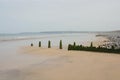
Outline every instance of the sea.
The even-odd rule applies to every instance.
[[[34,46],[37,46],[40,40],[42,42],[42,46],[44,47],[47,46],[48,41],[50,40],[52,44],[53,48],[54,47],[58,46],[60,40],[64,41],[63,42],[63,45],[66,46],[69,44],[73,44],[71,43],[76,42],[78,44],[82,44],[84,42],[91,41],[95,39],[96,35],[95,33],[85,32],[38,32],[40,33],[28,32],[30,33],[25,33],[9,34],[0,34],[0,44],[5,43],[20,42],[24,42],[20,44],[24,46],[26,45],[26,46],[31,44],[32,43],[36,45]]]
[[[50,39],[52,47],[54,47],[58,48],[60,40],[62,40],[64,48],[65,49],[67,49],[68,44],[73,44],[73,42],[76,42],[76,44],[81,44],[85,43],[89,41],[90,42],[94,40],[95,40],[96,34],[97,33],[83,32],[42,32],[38,33],[24,33],[8,34],[0,34],[0,80],[22,80],[21,75],[22,77],[21,71],[25,71],[22,69],[28,68],[26,67],[31,66],[42,63],[43,62],[47,59],[47,57],[39,55],[32,55],[26,54],[20,51],[24,47],[29,47],[32,42],[35,47],[39,47],[38,46],[39,41],[41,41],[42,45],[43,48],[47,48],[48,42]]]

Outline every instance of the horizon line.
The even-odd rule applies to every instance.
[[[112,32],[117,31],[115,32],[119,31],[120,31],[120,30],[111,30],[113,31],[109,30],[111,31],[43,31],[37,32],[39,31],[33,32],[35,31],[31,32],[32,31],[28,32],[29,31],[24,32],[20,32],[16,33],[18,32],[12,33],[0,33],[1,34],[22,34],[27,33],[25,34],[30,33],[56,33],[54,32],[58,33],[56,32],[60,33],[65,32],[63,33],[68,33],[73,32],[74,33],[78,33],[83,32],[81,33],[88,32]]]

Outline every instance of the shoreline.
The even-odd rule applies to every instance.
[[[28,40],[29,42],[25,45],[19,45],[17,50],[15,53],[14,47],[17,47],[11,45],[16,44],[24,44],[25,41],[21,42],[17,43],[19,42],[11,43],[8,48],[8,44],[4,47],[0,46],[5,50],[9,49],[7,50],[9,51],[3,55],[5,55],[5,58],[7,53],[8,58],[6,59],[2,59],[4,60],[0,66],[1,66],[0,75],[0,79],[3,80],[75,80],[115,80],[113,79],[119,80],[120,78],[119,73],[120,75],[120,67],[119,69],[120,64],[119,63],[120,59],[120,55],[118,54],[110,54],[98,52],[82,51],[68,51],[64,44],[63,46],[64,48],[60,50],[59,47],[60,46],[52,46],[52,47],[48,49],[46,44],[41,47],[42,48],[38,47],[38,43],[36,44],[32,47],[30,47],[30,42],[32,42]],[[103,37],[96,37],[96,39],[92,39],[93,41],[93,45],[97,46],[102,44],[108,40],[107,38]],[[87,42],[81,42],[86,46],[90,46],[91,41],[86,41]],[[9,48],[12,46],[14,48],[13,49]],[[10,50],[13,50],[13,53],[11,53],[12,51]],[[3,44],[4,45],[7,43]],[[9,53],[9,57],[8,55]]]
[[[34,65],[33,65],[26,70],[26,68],[23,73],[23,74],[27,72],[31,75],[25,75],[25,80],[35,80],[33,79],[40,80],[74,80],[72,79],[79,80],[107,80],[115,80],[113,79],[119,80],[120,78],[119,73],[120,75],[120,68],[119,70],[120,63],[119,65],[120,55],[116,54],[109,54],[97,52],[79,51],[70,51],[64,50],[66,49],[61,50],[54,48],[49,48],[51,49],[46,48],[32,47],[27,47],[25,48],[24,48],[26,52],[26,48],[27,48],[27,52],[24,53],[28,55],[44,56],[48,57],[42,63],[38,63]]]
[[[39,51],[39,49],[42,50],[47,50],[45,51],[50,50],[54,50],[52,51],[56,50],[61,51],[63,50],[68,51],[68,46],[67,45],[65,46],[64,44],[63,49],[59,49],[59,45],[57,46],[52,46],[51,48],[47,48],[47,46],[40,47],[35,45],[35,46],[30,47],[32,46],[25,46],[21,47],[21,51],[23,48],[25,50],[26,48],[26,52],[28,49],[28,52],[33,50],[34,51]],[[94,46],[97,47],[104,44],[104,43],[108,41],[108,38],[101,36],[99,37],[95,37],[97,38],[93,41],[92,41]],[[87,42],[82,43],[82,45],[86,46],[90,46],[91,42],[91,41]],[[92,51],[85,51],[88,52],[94,52]],[[100,53],[102,52],[97,52]],[[72,49],[72,51],[73,51],[73,50]],[[104,52],[103,51],[103,53],[104,53]]]

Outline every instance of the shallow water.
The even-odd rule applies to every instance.
[[[53,35],[52,33],[51,37],[49,33],[49,35],[42,36],[44,35],[39,35],[39,38],[36,39],[36,37],[34,38],[27,39],[27,38],[23,40],[20,39],[16,40],[1,41],[0,44],[0,80],[22,80],[22,78],[24,74],[22,73],[24,69],[28,69],[26,68],[36,64],[44,63],[48,57],[45,56],[33,55],[26,54],[21,52],[20,49],[25,46],[30,46],[31,42],[32,44],[33,42],[34,46],[38,46],[38,42],[41,41],[43,47],[47,47],[48,40],[51,40],[52,44],[52,47],[55,47],[59,45],[59,41],[61,40],[63,41],[63,45],[66,46],[70,43],[77,42],[77,44],[81,44],[88,41],[92,41],[95,40],[95,34],[83,33],[76,34],[76,33],[74,34],[65,34]]]

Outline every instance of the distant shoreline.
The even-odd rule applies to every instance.
[[[56,37],[67,36],[71,36],[79,34],[89,34],[87,33],[76,33],[78,32],[74,33],[75,32],[71,33],[68,32],[66,33],[59,32],[61,33],[57,32],[58,33],[54,32],[49,32],[51,33],[47,32],[48,33],[44,32],[40,32],[42,33],[32,33],[34,34],[30,33],[26,33],[14,34],[4,34],[2,35],[1,33],[0,38],[0,40],[1,42],[10,41],[25,40],[30,40],[37,39],[50,38]]]
[[[107,33],[120,32],[120,30],[116,30],[114,31],[47,31],[33,32],[26,32],[12,33],[0,33],[0,35],[9,35],[22,34],[34,34],[45,33],[43,34],[50,33],[54,33],[58,34],[63,33]]]

